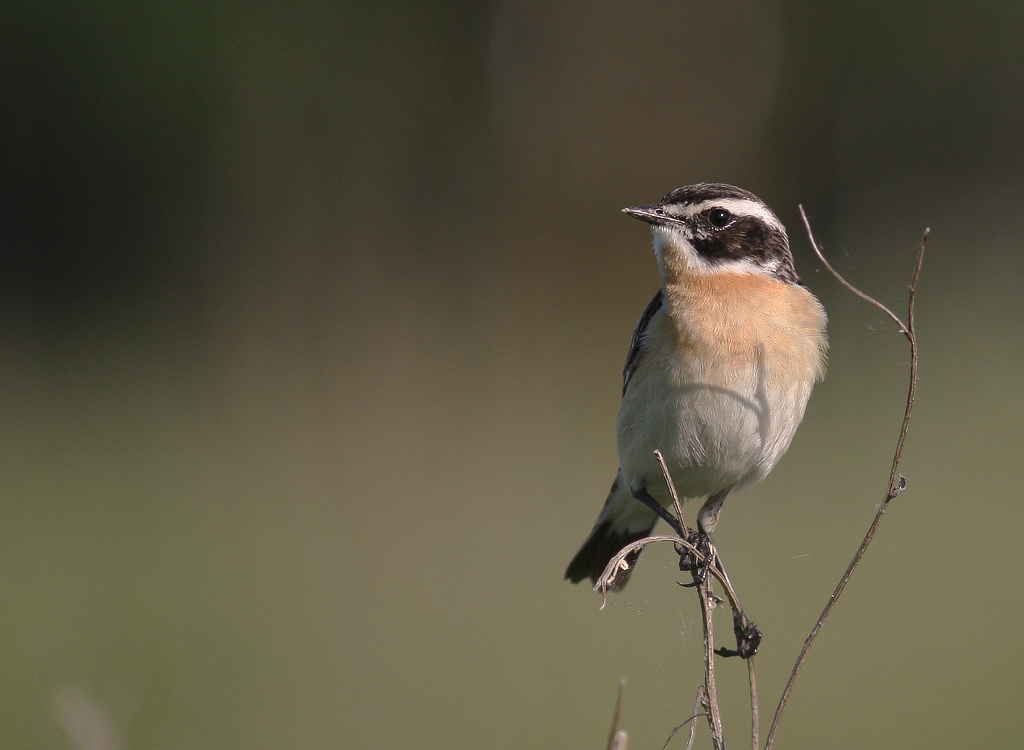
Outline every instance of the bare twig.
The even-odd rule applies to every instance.
[[[887,492],[861,544],[824,608],[806,640],[794,666],[775,713],[766,742],[765,750],[771,749],[779,722],[796,679],[806,659],[809,650],[870,544],[890,502],[902,492],[906,485],[905,477],[899,471],[916,393],[918,355],[915,322],[915,296],[929,230],[925,230],[920,243],[909,289],[907,322],[905,323],[887,307],[851,284],[826,260],[820,247],[815,239],[805,212],[801,205],[800,212],[813,249],[818,258],[843,286],[890,317],[908,340],[910,348],[910,380],[904,417],[899,434],[891,468]]]
[[[607,602],[607,593],[611,588],[618,573],[628,567],[626,559],[630,554],[638,551],[650,544],[665,541],[681,546],[687,549],[697,557],[698,561],[703,561],[704,554],[689,542],[675,535],[654,535],[633,542],[623,547],[617,554],[612,557],[594,586],[594,590],[602,593],[603,601],[600,609],[603,609]],[[717,572],[712,567],[712,573]]]
[[[747,659],[755,653],[760,643],[761,634],[755,625],[745,614],[736,594],[717,549],[712,547],[713,560],[709,567],[722,586],[733,610],[734,630],[738,648],[734,651],[727,649],[718,649],[717,654],[724,656],[733,656],[740,655]],[[660,450],[655,449],[654,453],[658,461],[672,500],[681,527],[688,535],[690,531],[683,518],[681,504],[667,464]],[[699,561],[704,559],[702,554]]]
[[[674,728],[663,746],[662,750],[667,750],[669,744],[679,730],[683,727],[689,724],[690,728],[688,741],[684,750],[691,750],[695,738],[696,730],[696,724],[695,719],[708,714],[700,710],[704,700],[705,691],[703,686],[699,686],[697,692],[693,708],[693,715]]]
[[[752,750],[758,750],[759,744],[759,715],[758,698],[754,662],[754,657],[750,656],[746,661],[748,668],[749,683],[750,687],[751,711],[751,718]]]
[[[707,569],[721,584],[732,609],[738,648],[735,652],[728,649],[719,649],[718,654],[725,656],[742,655],[746,658],[756,652],[761,636],[754,623],[745,614],[726,571],[716,550],[712,547],[713,563]],[[658,535],[640,539],[625,546],[611,559],[594,585],[594,589],[602,593],[603,598],[601,609],[607,604],[607,593],[611,588],[617,575],[628,567],[626,558],[651,543],[662,541],[671,541],[678,547],[684,548],[700,563],[705,561],[705,554],[689,541],[678,536]],[[686,524],[682,514],[680,501],[663,455],[656,449],[654,453],[660,465],[673,502],[680,528],[686,536],[692,531]]]
[[[625,683],[625,679],[620,679],[616,703],[613,716],[613,720],[607,746],[607,750],[627,750],[628,742],[628,736],[626,732],[618,729],[619,722],[621,711]]]
[[[739,647],[741,638],[749,639],[752,632],[756,637],[752,652],[722,650],[715,651],[714,646],[712,610],[721,600],[712,593],[710,578],[699,582],[698,575],[694,574],[702,615],[705,651],[705,684],[702,695],[707,714],[715,749],[724,749],[722,726],[717,700],[714,670],[714,657],[716,653],[728,656],[747,653],[752,705],[752,730],[755,750],[758,738],[758,715],[756,682],[753,664],[749,659],[760,640],[760,633],[743,612],[724,566],[713,547],[709,553],[713,556],[707,568],[723,587],[733,610],[734,627]],[[679,536],[660,535],[643,538],[627,545],[610,560],[594,588],[603,594],[603,608],[607,601],[607,593],[619,572],[627,568],[627,558],[649,544],[661,541],[671,541],[677,548],[686,550],[699,563],[706,563],[706,554],[691,542]],[[682,533],[688,536],[691,531],[685,522],[680,501],[665,460],[660,451],[655,449]],[[669,742],[681,726],[684,722],[669,736]],[[691,745],[694,731],[691,724]]]
[[[663,455],[659,449],[655,449],[654,454],[658,461],[664,478],[669,490],[677,518],[684,529],[688,528],[686,524],[683,516],[681,503],[676,489],[666,462]]]
[[[693,575],[699,599],[704,637],[705,686],[698,697],[703,696],[714,746],[718,750],[725,750],[715,682],[714,663],[713,609],[721,600],[713,595],[710,576],[700,580],[695,571]],[[698,565],[709,562],[708,571],[725,587],[734,611],[734,621],[748,622],[742,612],[723,566],[716,564],[714,548],[710,550],[711,561],[707,561],[705,553],[689,541],[678,536],[665,535],[647,537],[628,544],[610,560],[594,587],[605,596],[602,608],[606,602],[607,593],[618,573],[627,565],[626,558],[649,544],[660,541],[671,541],[679,548],[683,548],[696,559]],[[671,496],[679,526],[685,536],[691,532],[682,515],[681,503],[663,456],[659,450],[654,451],[659,462]],[[699,715],[695,707],[694,716]]]
[[[725,750],[721,720],[717,699],[717,693],[714,669],[714,640],[713,635],[712,612],[714,605],[711,600],[711,581],[708,577],[696,587],[700,603],[704,636],[704,648],[706,703],[709,725],[715,750]],[[698,579],[696,573],[693,578]]]
[[[699,686],[695,697],[694,710],[695,715],[697,714],[698,710],[703,704],[706,697],[706,691],[704,686]],[[690,724],[690,728],[688,740],[684,750],[691,750],[696,736],[696,730],[697,724],[694,722]]]
[[[91,692],[82,687],[69,683],[57,688],[54,698],[55,719],[66,732],[74,750],[122,750],[124,743],[111,715]]]
[[[603,594],[602,610],[607,602],[607,593],[611,588],[618,573],[627,567],[626,558],[652,543],[669,542],[682,547],[695,556],[698,562],[703,562],[705,558],[704,552],[690,542],[675,535],[655,535],[634,541],[628,544],[612,557],[594,586],[594,590]],[[744,618],[744,622],[751,624],[749,620],[743,614],[734,590],[724,569],[713,565],[709,570],[710,574],[721,583],[735,615],[737,613]]]

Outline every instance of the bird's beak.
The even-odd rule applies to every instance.
[[[679,221],[674,217],[665,213],[662,207],[657,205],[650,206],[638,206],[626,207],[622,209],[622,213],[632,216],[653,225],[662,225]]]

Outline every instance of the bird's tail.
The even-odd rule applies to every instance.
[[[568,566],[564,577],[576,584],[586,578],[596,583],[610,560],[629,543],[649,536],[658,519],[656,514],[633,497],[625,486],[620,473],[614,481],[606,501],[592,531]],[[639,555],[639,550],[625,558],[628,567],[619,573],[611,590],[620,590],[628,581]]]

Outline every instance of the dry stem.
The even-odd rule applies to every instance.
[[[843,286],[884,313],[894,321],[902,334],[908,339],[911,355],[909,385],[904,417],[899,434],[891,468],[887,492],[860,546],[830,597],[804,644],[780,700],[766,741],[765,750],[770,750],[773,744],[776,731],[796,679],[811,647],[866,551],[874,536],[889,503],[901,493],[907,484],[899,470],[915,398],[917,378],[918,356],[915,322],[915,296],[929,230],[925,230],[921,240],[909,288],[907,322],[905,323],[887,307],[851,284],[828,262],[814,236],[804,209],[800,205],[800,212],[813,249],[818,258]]]
[[[707,715],[714,746],[717,750],[725,749],[714,674],[714,642],[712,609],[722,601],[713,595],[710,577],[700,582],[697,573],[693,573],[701,609],[705,652],[705,684],[698,694],[707,710],[705,714],[698,714],[696,710],[689,721],[698,715]],[[692,554],[699,565],[706,562],[706,555],[690,542],[678,536],[670,535],[659,535],[644,538],[628,544],[610,560],[594,587],[603,594],[602,610],[607,601],[607,594],[615,578],[628,565],[625,558],[649,544],[661,541],[670,541]],[[712,546],[711,552],[712,558],[706,569],[722,586],[733,610],[734,626],[738,633],[756,629],[744,613],[723,565]],[[682,513],[681,503],[663,456],[659,450],[655,450],[672,500],[677,519],[684,533],[690,532]],[[753,750],[757,750],[758,726],[758,715],[756,681],[752,657],[748,657],[752,718]],[[609,743],[615,742],[618,720],[618,706]],[[674,735],[687,722],[683,722],[669,737],[669,742]],[[694,730],[692,725],[688,749],[693,742]],[[727,655],[739,653],[722,650]]]
[[[607,750],[627,750],[628,742],[628,736],[625,731],[619,730],[619,724],[625,684],[625,679],[620,679],[616,703],[613,716],[613,720],[610,732],[607,746]]]
[[[746,660],[748,668],[748,674],[750,689],[751,711],[751,720],[752,750],[758,750],[759,744],[759,719],[758,698],[755,673],[754,661],[754,657],[752,656]]]
[[[711,578],[707,578],[696,586],[700,604],[704,637],[705,688],[707,692],[706,701],[706,706],[708,713],[708,721],[715,750],[725,750],[725,746],[720,714],[717,699],[717,691],[714,670],[714,642],[712,617],[714,605],[711,600]]]
[[[674,728],[663,746],[662,750],[667,750],[669,744],[679,730],[683,727],[689,724],[689,738],[684,750],[691,750],[695,739],[696,729],[696,724],[694,720],[702,716],[706,716],[708,714],[700,710],[705,700],[705,694],[704,685],[698,687],[693,709],[693,714],[683,722]]]

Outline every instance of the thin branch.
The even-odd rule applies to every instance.
[[[725,750],[722,726],[717,699],[717,693],[714,669],[714,639],[713,634],[712,611],[714,606],[711,600],[711,581],[708,577],[696,587],[700,603],[704,636],[705,687],[707,692],[706,701],[709,725],[715,750]]]
[[[710,579],[699,582],[696,573],[694,579],[698,591],[704,634],[706,685],[704,691],[708,718],[715,747],[724,749],[721,720],[718,707],[714,673],[714,657],[716,653],[726,656],[744,655],[747,661],[751,697],[753,750],[757,750],[759,732],[756,681],[752,656],[759,644],[761,635],[756,626],[744,613],[720,558],[712,546],[713,562],[707,568],[723,587],[733,611],[734,628],[737,638],[738,650],[714,649],[712,610],[721,600],[712,593]],[[661,541],[671,541],[679,548],[686,549],[700,564],[706,560],[705,553],[689,541],[679,536],[660,535],[647,537],[628,544],[610,560],[594,587],[603,594],[602,610],[607,601],[607,595],[617,574],[628,567],[627,558],[649,544]],[[655,455],[661,467],[666,484],[669,490],[680,529],[684,535],[689,535],[690,529],[685,523],[679,498],[663,455],[659,450],[654,450]],[[669,736],[669,742],[681,726],[684,722]],[[691,724],[691,746],[694,731]],[[743,649],[752,645],[751,651]]]
[[[706,698],[706,691],[703,685],[698,687],[695,699],[694,708],[694,712],[696,713]],[[696,723],[691,723],[688,740],[684,750],[691,750],[696,736]]]
[[[671,496],[678,520],[684,528],[688,528],[685,522],[679,497],[666,462],[663,455],[659,449],[655,449],[654,454],[658,461]]]
[[[703,562],[705,558],[704,552],[690,542],[675,535],[654,535],[637,540],[626,545],[610,559],[605,569],[593,587],[595,591],[602,593],[603,601],[600,610],[607,604],[607,594],[610,590],[618,573],[628,567],[626,560],[629,555],[642,549],[652,543],[669,542],[682,547],[695,556],[698,562]],[[743,613],[731,583],[724,569],[713,565],[708,571],[722,585],[734,613],[742,617],[745,623],[751,624]]]
[[[882,303],[862,291],[845,279],[830,263],[825,257],[813,234],[809,221],[801,204],[799,210],[813,250],[820,261],[841,284],[852,293],[875,307],[892,319],[904,335],[911,335],[908,327],[898,316]],[[920,268],[920,259],[919,261],[912,282],[916,284],[917,272]],[[928,229],[924,235],[926,240],[928,233]]]
[[[625,679],[620,679],[616,703],[613,716],[613,720],[610,732],[607,746],[607,750],[626,750],[628,743],[628,736],[625,731],[619,730],[618,728],[621,711],[625,683]]]
[[[663,746],[662,750],[666,750],[671,741],[679,730],[685,726],[690,725],[690,738],[686,746],[685,750],[690,750],[695,736],[695,731],[696,725],[693,721],[700,717],[707,716],[707,712],[699,711],[691,716],[682,723],[674,728]],[[701,689],[704,687],[700,685]]]
[[[629,555],[642,549],[650,544],[664,541],[685,547],[697,557],[699,561],[703,561],[704,557],[703,553],[690,543],[675,535],[654,535],[629,543],[611,558],[601,575],[597,580],[594,586],[594,590],[602,594],[603,600],[600,609],[604,608],[607,602],[607,595],[620,571],[627,569],[629,564],[626,559]]]
[[[695,719],[707,715],[706,712],[699,711],[704,699],[705,691],[703,686],[699,686],[697,692],[693,708],[693,715],[672,730],[662,749],[667,750],[669,744],[679,730],[688,724],[690,725],[689,738],[684,750],[691,750],[693,743],[695,739],[696,727]]]
[[[899,474],[899,465],[901,461],[916,393],[918,357],[915,314],[916,292],[926,245],[931,230],[926,229],[922,236],[908,293],[908,321],[905,335],[909,342],[911,352],[910,381],[905,413],[890,474],[889,490],[886,503],[900,494],[905,486],[905,478]]]
[[[801,205],[800,212],[814,251],[825,266],[843,286],[893,319],[901,332],[908,340],[911,354],[910,369],[910,379],[904,417],[899,434],[892,464],[886,495],[857,551],[828,601],[806,640],[794,666],[775,713],[766,742],[765,750],[771,749],[779,722],[796,679],[806,659],[809,650],[870,544],[890,502],[902,492],[906,485],[905,479],[899,470],[915,398],[918,366],[918,355],[915,322],[915,306],[916,292],[929,230],[924,230],[909,288],[907,324],[884,305],[855,287],[843,278],[827,261],[814,237],[806,213]]]
[[[755,673],[754,661],[754,657],[752,656],[746,659],[748,670],[750,690],[751,708],[751,720],[752,750],[758,750],[759,744],[759,717],[758,698]]]
[[[705,668],[704,702],[706,707],[713,743],[716,750],[724,750],[725,746],[717,698],[714,669],[713,608],[722,600],[714,596],[710,578],[698,579],[698,573],[693,573],[701,609],[705,652],[704,658]],[[649,544],[659,541],[670,541],[692,554],[699,564],[706,561],[706,555],[692,543],[678,536],[650,536],[627,545],[610,560],[594,587],[604,595],[603,608],[607,600],[607,593],[616,575],[628,565],[625,558]],[[682,533],[687,535],[690,531],[684,521],[679,498],[664,458],[660,451],[654,450],[659,462],[672,499]],[[734,621],[748,622],[742,612],[723,566],[709,563],[708,569],[727,591],[734,609]],[[715,553],[713,546],[710,552],[713,561]]]
[[[734,632],[737,642],[736,651],[722,648],[716,652],[724,657],[739,655],[749,659],[756,652],[762,637],[755,624],[745,614],[736,594],[717,549],[712,546],[713,562],[709,567],[722,586],[733,610]],[[681,503],[667,464],[660,450],[655,449],[654,453],[659,463],[674,506],[681,529],[689,536],[690,530],[683,517]],[[704,555],[700,555],[701,561]]]

